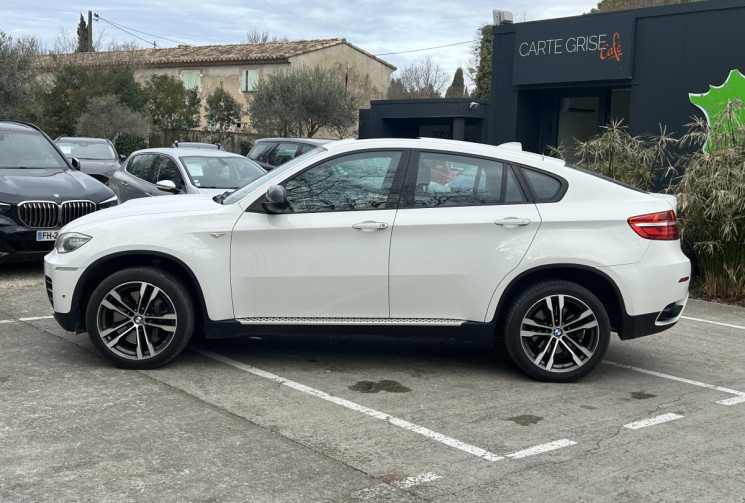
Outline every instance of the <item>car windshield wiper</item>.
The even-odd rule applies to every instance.
[[[227,191],[225,192],[214,197],[213,196],[213,200],[219,204],[222,204],[225,199],[232,191]]]

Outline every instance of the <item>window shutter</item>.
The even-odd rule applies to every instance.
[[[258,70],[242,70],[242,85],[241,90],[244,92],[251,92],[255,91],[259,81],[260,71]]]

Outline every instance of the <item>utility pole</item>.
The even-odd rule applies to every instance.
[[[87,51],[89,52],[93,52],[92,39],[92,11],[88,10],[87,44]]]

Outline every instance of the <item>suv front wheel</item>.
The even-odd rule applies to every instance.
[[[90,339],[96,348],[107,358],[119,367],[135,369],[148,369],[161,366],[177,356],[187,345],[194,330],[195,322],[193,300],[182,283],[171,274],[154,268],[138,267],[123,270],[113,274],[96,287],[86,308],[86,322]]]
[[[594,294],[578,284],[561,280],[551,280],[537,283],[520,293],[509,310],[504,327],[504,333],[506,349],[518,367],[535,379],[550,382],[571,382],[587,374],[599,364],[606,352],[610,338],[610,324],[606,310]]]

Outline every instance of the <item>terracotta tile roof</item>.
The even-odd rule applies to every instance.
[[[113,64],[130,64],[150,68],[181,66],[215,66],[249,64],[286,63],[292,57],[339,45],[345,44],[395,70],[395,66],[349,43],[343,38],[315,40],[272,42],[249,44],[194,46],[180,46],[171,48],[105,52],[63,54],[40,56],[37,61],[38,66],[45,69],[51,69],[67,64],[74,64],[84,66],[103,66]]]

